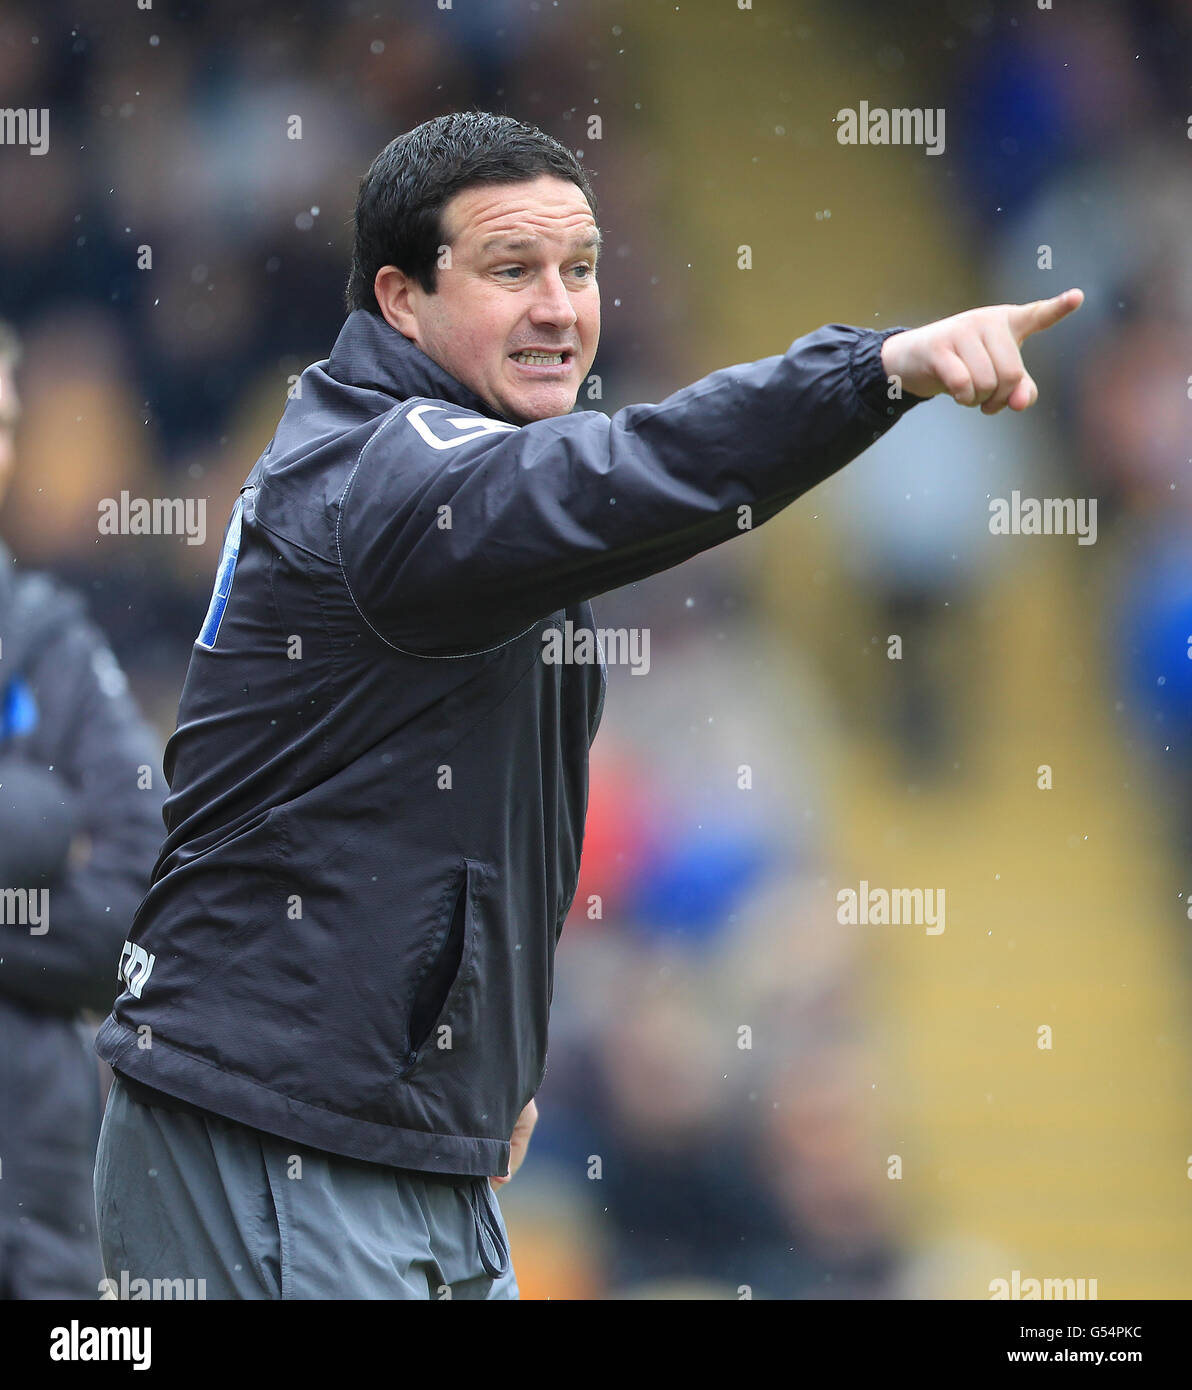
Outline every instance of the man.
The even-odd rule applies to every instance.
[[[438,117],[389,144],[361,183],[346,322],[329,358],[308,368],[237,501],[166,757],[168,838],[129,941],[142,960],[96,1042],[117,1075],[101,1138],[95,1190],[106,1264],[149,1279],[205,1278],[207,1297],[517,1297],[503,1222],[492,1192],[522,1161],[545,1068],[555,946],[576,887],[587,795],[587,756],[604,704],[605,662],[551,660],[560,632],[593,633],[592,596],[662,570],[766,520],[864,449],[918,400],[945,391],[986,411],[1027,408],[1037,394],[1018,353],[1020,339],[1077,307],[1079,292],[1037,305],[985,308],[916,330],[819,329],[777,356],[717,372],[661,402],[604,414],[572,411],[597,349],[600,310],[595,202],[582,167],[559,143],[511,118],[476,112]]]
[[[95,1026],[82,1023],[83,1011],[104,1014],[116,993],[114,963],[124,931],[147,885],[161,830],[160,748],[128,694],[123,674],[102,636],[87,619],[80,599],[44,575],[17,570],[6,547],[0,544],[0,1238],[0,1299],[97,1299],[102,1275],[92,1196],[92,1171],[101,1110],[99,1077],[91,1045]],[[0,498],[7,487],[15,461],[17,339],[0,323]]]

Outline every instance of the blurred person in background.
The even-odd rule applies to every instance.
[[[905,778],[923,784],[969,772],[978,755],[973,736],[983,714],[972,695],[962,696],[954,684],[957,668],[981,670],[990,657],[982,649],[976,612],[999,546],[989,527],[989,498],[1010,496],[1014,487],[1029,495],[1053,487],[1056,472],[1046,424],[1040,418],[984,420],[964,411],[914,412],[903,429],[885,436],[853,467],[825,484],[823,504],[831,509],[842,539],[841,566],[855,588],[849,599],[859,634],[879,634],[864,691],[874,724],[885,727]],[[897,660],[887,659],[888,641],[896,634],[901,640]]]
[[[1106,586],[1107,646],[1124,700],[1123,732],[1132,761],[1146,773],[1148,787],[1166,820],[1176,861],[1177,891],[1192,919],[1192,636],[1192,501],[1187,483],[1189,381],[1186,364],[1192,359],[1192,324],[1170,307],[1148,302],[1142,279],[1129,298],[1131,309],[1118,332],[1099,341],[1087,357],[1076,390],[1084,457],[1103,497],[1109,519],[1110,579]],[[1121,384],[1121,391],[1105,391],[1106,380]]]
[[[20,571],[0,542],[0,1163],[0,1297],[7,1299],[96,1299],[102,1275],[90,1180],[101,1115],[100,1077],[91,1048],[96,1019],[114,998],[121,941],[146,886],[160,837],[162,796],[158,745],[126,689],[121,669],[78,597],[43,574]],[[12,475],[19,407],[15,376],[19,352],[16,333],[0,322],[0,499]]]

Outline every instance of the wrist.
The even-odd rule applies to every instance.
[[[914,363],[911,358],[913,343],[907,336],[914,331],[903,326],[885,331],[881,342],[880,359],[888,387],[896,383],[903,399],[911,404],[929,399],[939,391],[922,390],[930,385],[915,373]]]
[[[906,389],[903,379],[907,356],[904,345],[895,341],[909,331],[902,326],[888,329],[860,332],[850,355],[850,373],[859,397],[876,422],[888,426],[923,398],[911,394]]]

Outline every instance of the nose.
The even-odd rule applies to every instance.
[[[565,284],[560,274],[547,274],[540,278],[539,285],[529,312],[532,323],[548,325],[567,330],[576,323],[578,317]]]

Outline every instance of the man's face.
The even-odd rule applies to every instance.
[[[8,487],[15,459],[15,436],[19,413],[19,407],[12,364],[0,357],[0,501],[2,501]]]
[[[595,271],[599,233],[584,193],[569,180],[547,175],[515,184],[477,186],[455,195],[443,209],[442,233],[451,253],[449,268],[439,268],[437,293],[428,296],[415,281],[398,278],[408,292],[395,302],[378,282],[378,298],[387,319],[453,376],[507,418],[520,424],[570,413],[594,359],[600,330],[600,300]],[[561,364],[519,360],[516,355],[526,349],[563,355]]]

